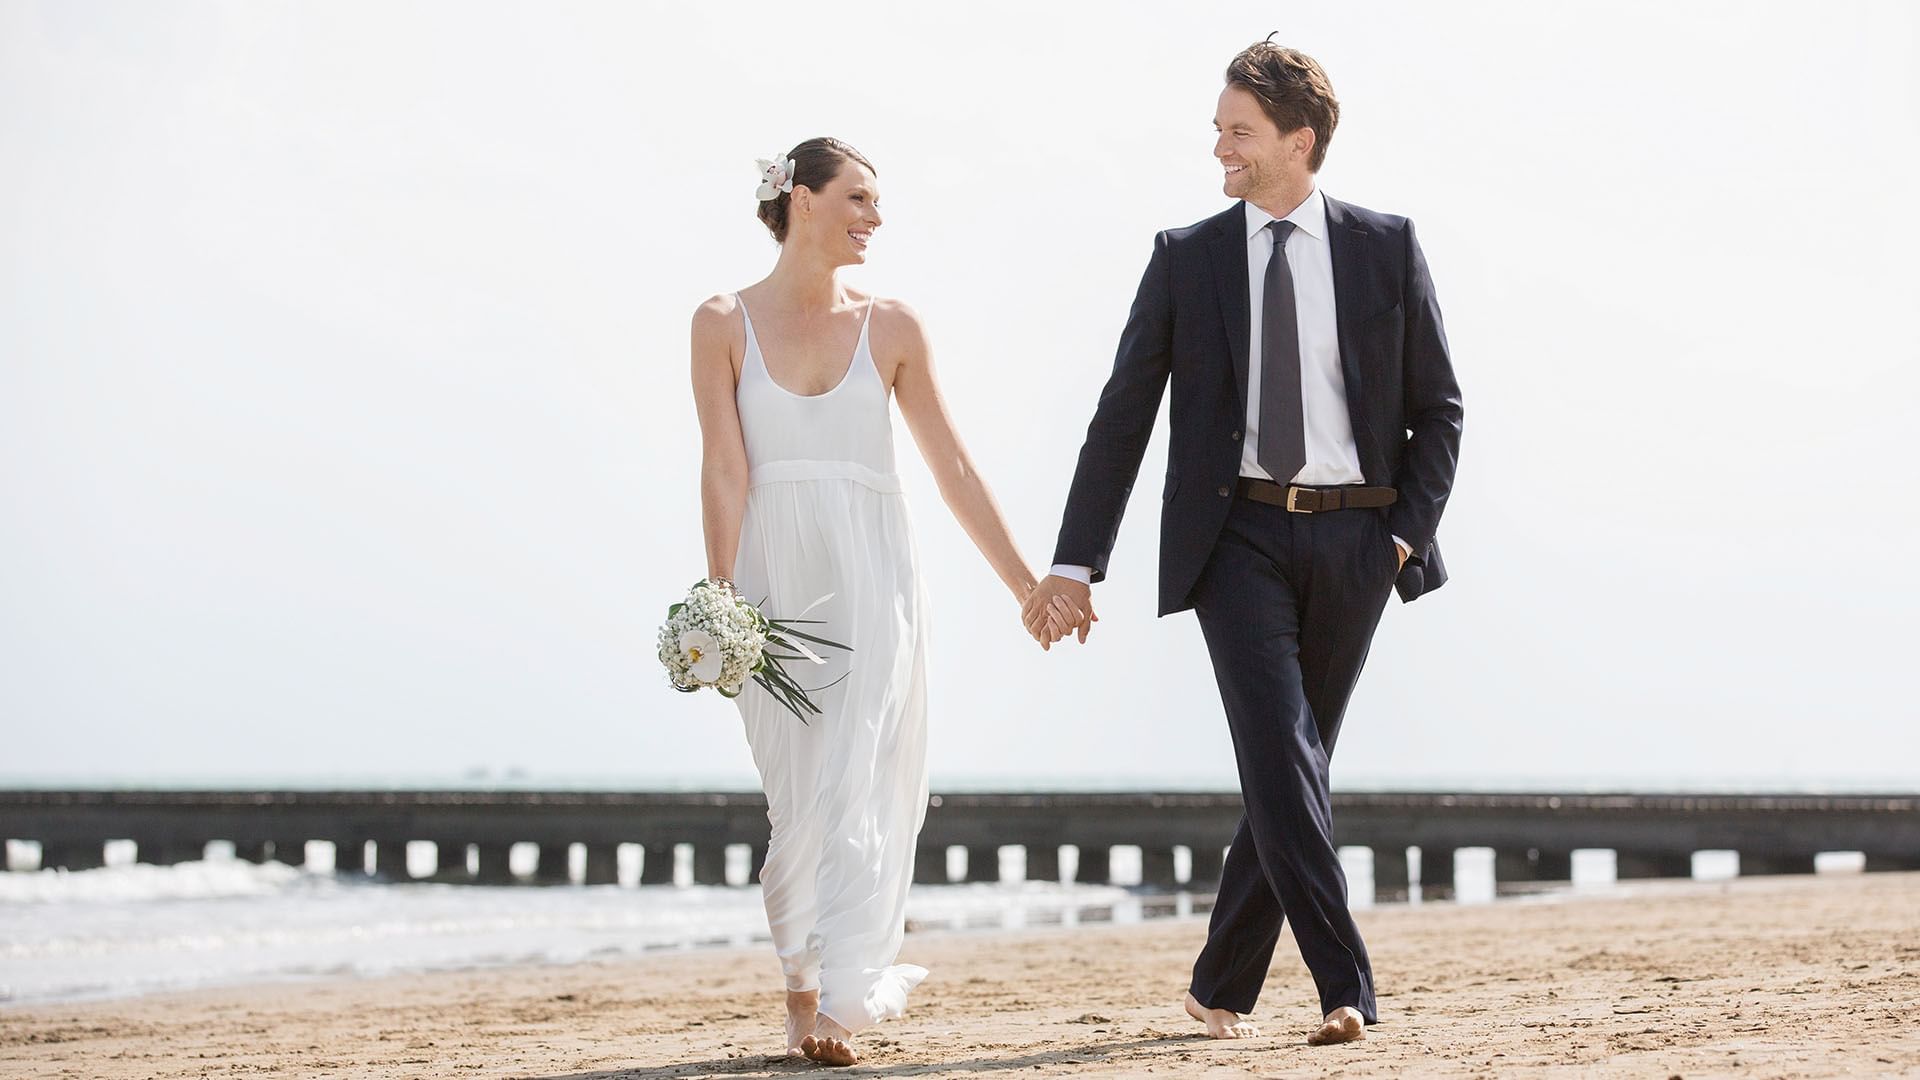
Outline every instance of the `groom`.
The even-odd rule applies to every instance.
[[[1170,455],[1164,486],[1159,589],[1160,615],[1194,608],[1209,650],[1235,749],[1245,809],[1227,856],[1205,946],[1196,962],[1185,1007],[1216,1038],[1255,1034],[1239,1017],[1254,1006],[1285,918],[1316,981],[1324,1020],[1309,1043],[1358,1040],[1378,1017],[1369,957],[1351,916],[1331,826],[1328,761],[1390,587],[1409,602],[1447,580],[1434,535],[1454,479],[1463,412],[1432,283],[1410,221],[1329,199],[1314,184],[1339,116],[1337,102],[1321,65],[1296,50],[1259,42],[1230,64],[1215,116],[1225,193],[1241,201],[1205,222],[1159,234],[1079,457],[1050,574],[1031,595],[1022,613],[1030,633],[1048,646],[1061,635],[1060,609],[1071,611],[1083,641],[1093,619],[1089,583],[1101,580],[1167,384],[1172,383]]]

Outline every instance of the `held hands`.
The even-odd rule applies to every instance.
[[[1022,605],[1021,620],[1029,635],[1045,650],[1072,633],[1081,644],[1085,644],[1094,622],[1100,621],[1091,604],[1091,589],[1087,584],[1062,576],[1050,574],[1029,590]],[[1412,552],[1395,537],[1394,542],[1396,558],[1396,574],[1403,569]]]
[[[1094,622],[1100,621],[1091,604],[1091,590],[1088,585],[1071,578],[1050,574],[1029,590],[1022,604],[1021,621],[1029,634],[1045,650],[1072,633],[1081,644],[1085,644]],[[1404,568],[1411,554],[1409,549],[1395,536],[1396,574]]]
[[[1087,584],[1056,575],[1049,575],[1029,592],[1022,606],[1022,621],[1028,633],[1046,650],[1070,633],[1077,633],[1078,641],[1084,645],[1093,623],[1099,621],[1091,603],[1091,590]]]

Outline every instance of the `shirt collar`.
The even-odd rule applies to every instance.
[[[1284,219],[1293,222],[1298,230],[1320,240],[1325,240],[1328,233],[1325,201],[1322,192],[1317,188]],[[1251,202],[1245,202],[1247,236],[1250,240],[1276,218]]]

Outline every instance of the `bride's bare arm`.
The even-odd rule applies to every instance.
[[[709,577],[732,578],[748,491],[748,464],[736,402],[737,377],[732,359],[733,297],[716,296],[697,308],[692,325],[692,385],[702,436],[701,488],[702,518]]]
[[[1017,600],[1024,600],[1037,580],[1020,553],[994,497],[960,439],[937,383],[927,336],[915,311],[896,301],[882,301],[887,313],[887,348],[897,359],[893,383],[896,400],[917,446],[937,482],[944,502],[995,572]]]

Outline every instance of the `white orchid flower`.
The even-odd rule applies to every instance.
[[[703,630],[687,630],[680,635],[679,648],[693,676],[702,683],[710,684],[717,680],[722,671],[725,657],[720,645],[712,635]]]
[[[777,161],[765,159],[756,159],[761,171],[762,181],[756,192],[759,201],[769,201],[775,199],[782,192],[791,192],[793,188],[793,177],[796,167],[795,161],[789,158],[785,160],[784,165]]]

